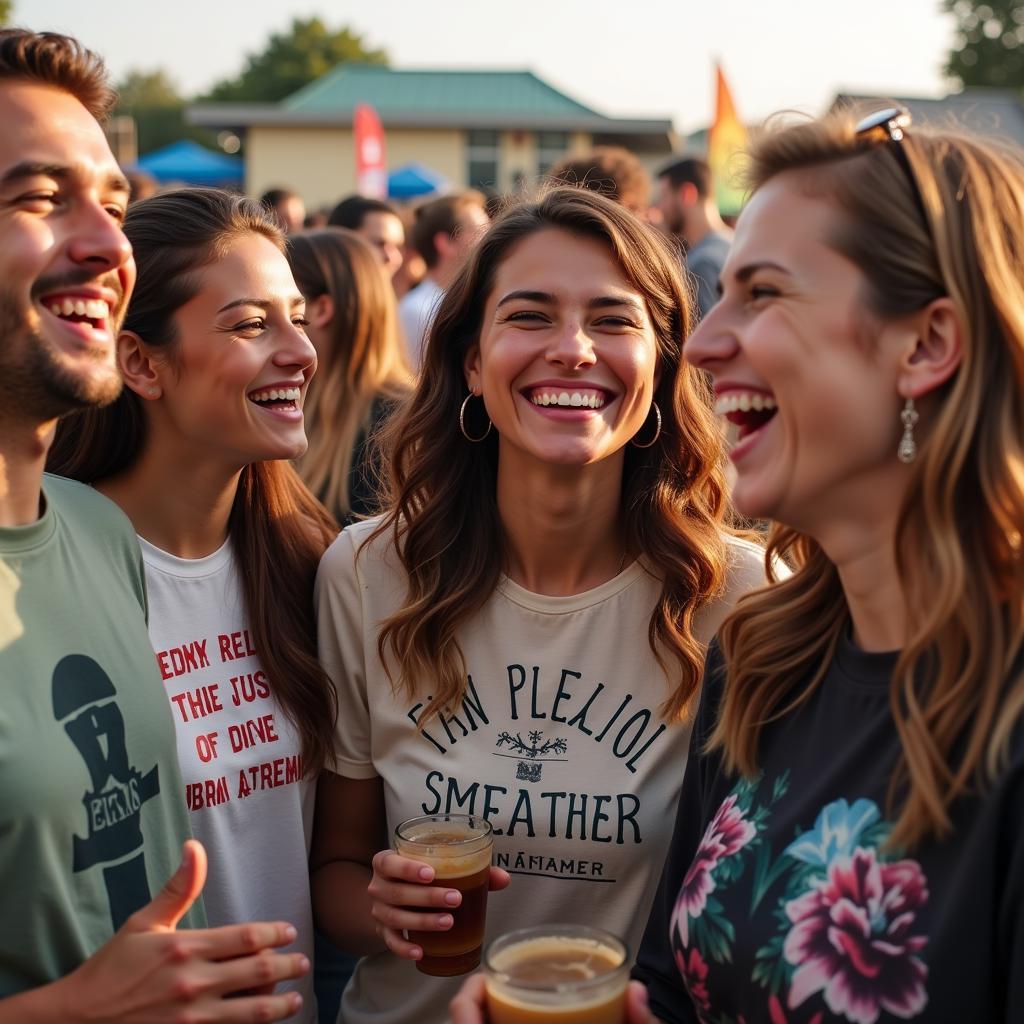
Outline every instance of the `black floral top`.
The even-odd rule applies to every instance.
[[[723,665],[718,647],[712,647],[672,844],[634,974],[647,984],[653,1012],[664,1021],[709,1024],[792,1024],[922,1022],[1024,1022],[1024,735],[1017,731],[1006,771],[982,796],[962,800],[952,808],[954,831],[946,842],[929,841],[906,853],[885,845],[892,828],[884,809],[889,778],[900,749],[889,707],[888,686],[897,655],[864,653],[846,641],[813,698],[799,709],[763,730],[759,751],[761,774],[751,781],[728,776],[717,755],[700,756],[721,697]]]

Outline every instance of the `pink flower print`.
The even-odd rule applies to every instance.
[[[769,999],[768,1007],[770,1024],[788,1024],[787,1018],[780,1002],[776,995],[772,995]],[[818,1011],[810,1020],[807,1024],[822,1024],[823,1014]]]
[[[857,848],[850,857],[836,857],[829,866],[827,877],[815,883],[815,888],[787,904],[785,910],[793,925],[785,939],[784,956],[796,968],[788,998],[789,1009],[797,1008],[810,996],[821,991],[829,1010],[856,1024],[874,1024],[883,1010],[905,1020],[920,1014],[928,1002],[925,984],[928,969],[917,955],[927,943],[927,937],[911,934],[917,913],[928,900],[927,882],[918,864],[910,860],[888,863],[878,863],[874,851]]]
[[[756,827],[743,817],[743,811],[736,807],[736,794],[730,794],[723,802],[706,830],[681,887],[671,924],[672,929],[677,928],[684,946],[688,945],[688,923],[690,917],[696,918],[704,911],[708,897],[716,885],[712,873],[720,860],[736,853],[756,836]]]
[[[756,836],[756,827],[744,818],[742,810],[736,808],[736,794],[730,794],[722,804],[708,828],[706,835],[716,835],[724,848],[721,857],[729,857],[736,853]]]
[[[704,1014],[709,1013],[711,1009],[709,992],[707,986],[707,980],[709,969],[699,950],[695,947],[689,951],[689,957],[683,950],[676,950],[675,955],[677,966],[683,979],[692,1002],[701,1020]]]

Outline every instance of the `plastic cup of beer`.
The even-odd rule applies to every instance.
[[[429,975],[447,977],[468,973],[480,965],[485,925],[486,905],[493,845],[491,824],[476,815],[440,814],[412,818],[398,825],[395,835],[395,848],[401,855],[429,864],[436,871],[434,884],[461,891],[461,905],[448,910],[454,921],[448,931],[408,931],[408,939],[423,948],[423,958],[416,962],[417,970]]]
[[[488,945],[484,963],[489,1024],[626,1024],[626,991],[629,979],[630,961],[628,949],[622,941],[602,930],[576,925],[553,925],[512,931]]]

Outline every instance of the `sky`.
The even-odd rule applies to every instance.
[[[741,118],[755,124],[779,109],[821,113],[838,91],[889,96],[940,96],[951,90],[940,71],[953,39],[952,17],[941,12],[941,0],[562,0],[293,0],[14,0],[14,24],[71,33],[106,57],[115,80],[130,70],[166,69],[187,96],[239,71],[248,53],[260,50],[271,32],[286,30],[293,17],[319,16],[331,27],[351,26],[372,47],[385,49],[395,67],[527,68],[598,112],[614,116],[667,117],[684,133],[710,122],[714,100],[714,60],[721,60]]]

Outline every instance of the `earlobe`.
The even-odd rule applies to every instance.
[[[161,396],[162,390],[156,369],[142,339],[132,331],[122,331],[118,338],[117,349],[118,364],[126,386],[143,398],[155,399]]]
[[[915,317],[914,339],[907,347],[900,369],[899,390],[903,398],[920,398],[942,386],[956,373],[962,359],[964,335],[962,324],[951,299],[944,297],[932,302]]]

